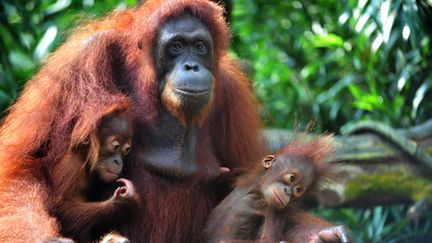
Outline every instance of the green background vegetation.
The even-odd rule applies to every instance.
[[[254,68],[253,78],[255,91],[262,104],[261,113],[267,127],[299,128],[311,121],[317,122],[317,131],[338,132],[341,126],[351,122],[368,119],[384,122],[394,127],[405,127],[421,123],[432,116],[432,77],[431,66],[432,0],[348,0],[344,1],[334,0],[273,1],[269,0],[235,0],[233,5],[232,22],[232,55],[251,62]],[[61,0],[29,1],[0,0],[0,110],[5,110],[18,95],[26,81],[30,79],[48,56],[66,37],[76,23],[100,16],[113,9],[136,5],[136,0]],[[336,222],[348,224],[357,242],[398,242],[427,239],[427,232],[432,230],[432,215],[428,216],[415,225],[406,218],[406,204],[362,209],[315,209],[316,213]]]

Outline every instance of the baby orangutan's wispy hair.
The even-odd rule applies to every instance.
[[[337,172],[337,166],[333,163],[328,162],[330,156],[334,153],[336,148],[334,142],[333,135],[317,136],[309,137],[312,135],[298,134],[290,143],[273,154],[267,156],[261,161],[257,162],[254,169],[249,173],[239,178],[236,185],[241,187],[248,186],[257,181],[255,180],[264,173],[276,173],[272,171],[284,170],[286,166],[290,166],[290,163],[283,163],[289,159],[300,159],[312,163],[314,168],[313,181],[308,190],[309,192],[317,189],[319,185],[327,181],[334,179]],[[283,156],[288,159],[277,160],[278,156]],[[270,164],[266,165],[264,164],[270,161]]]

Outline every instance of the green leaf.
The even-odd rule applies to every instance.
[[[316,35],[312,36],[311,41],[312,45],[315,47],[325,47],[332,48],[339,47],[343,47],[344,43],[343,39],[335,34],[330,33],[328,34]]]

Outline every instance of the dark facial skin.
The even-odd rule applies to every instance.
[[[215,79],[213,74],[215,62],[213,37],[207,27],[202,21],[186,12],[180,16],[170,19],[161,26],[153,43],[152,51],[158,88],[158,98],[162,108],[157,123],[152,124],[144,123],[139,127],[148,127],[145,132],[146,142],[144,150],[137,146],[133,156],[138,163],[145,163],[149,169],[156,173],[160,173],[166,176],[178,178],[185,178],[196,174],[199,169],[197,158],[197,152],[200,141],[200,127],[208,112],[214,96]],[[218,177],[219,169],[217,159],[213,154],[209,154],[206,162],[208,167],[205,175],[206,179]],[[141,143],[139,137],[135,142]]]
[[[284,208],[292,201],[297,201],[303,194],[311,184],[314,177],[314,169],[313,164],[300,159],[295,159],[281,155],[273,161],[274,165],[265,173],[261,179],[260,188],[265,201],[271,208],[279,210]],[[274,171],[278,171],[282,171],[276,175]]]
[[[206,26],[199,20],[188,14],[185,14],[180,17],[166,22],[159,31],[158,38],[155,44],[154,55],[157,73],[159,92],[163,104],[170,110],[175,110],[180,109],[183,113],[187,120],[193,118],[197,115],[209,104],[213,90],[214,82],[214,78],[212,73],[214,62],[213,44],[212,37]]]
[[[129,154],[131,146],[132,130],[128,121],[119,116],[106,120],[101,126],[99,134],[100,149],[99,151],[98,158],[95,163],[91,165],[90,172],[96,175],[104,182],[114,182],[122,171],[124,158]]]

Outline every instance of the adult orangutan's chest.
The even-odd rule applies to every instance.
[[[135,175],[131,179],[136,185],[142,200],[140,208],[136,210],[136,215],[131,221],[121,226],[120,232],[129,238],[133,242],[199,242],[202,240],[204,228],[209,215],[211,211],[217,203],[216,194],[216,188],[212,188],[211,184],[202,182],[198,183],[187,182],[168,179],[151,173],[147,171],[141,172],[136,171]]]
[[[126,169],[131,163],[137,167],[143,167],[152,172],[169,178],[178,179],[200,179],[211,180],[218,176],[220,164],[215,154],[211,139],[203,134],[202,128],[196,125],[187,126],[183,126],[169,118],[162,119],[158,124],[152,126],[143,124],[134,137],[131,154],[127,157]]]

